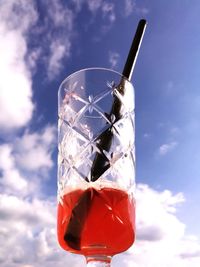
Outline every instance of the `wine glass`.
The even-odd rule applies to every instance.
[[[135,182],[134,111],[134,90],[132,84],[122,75],[112,70],[100,68],[90,68],[81,70],[72,74],[64,80],[60,86],[58,96],[59,108],[58,135],[58,200],[57,231],[59,244],[64,250],[74,253],[84,255],[88,266],[110,266],[112,255],[125,251],[133,244],[135,237],[135,202],[134,198]]]

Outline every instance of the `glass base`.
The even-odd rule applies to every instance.
[[[110,266],[111,262],[111,258],[113,257],[109,256],[87,256],[86,259],[87,263],[87,267],[110,267],[111,265]]]

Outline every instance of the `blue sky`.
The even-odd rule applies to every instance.
[[[44,1],[2,0],[0,6],[0,265],[7,267],[70,266],[84,266],[84,258],[61,251],[57,243],[55,227],[56,223],[57,106],[57,91],[62,80],[71,73],[80,69],[90,67],[106,67],[121,72],[138,22],[142,18],[146,18],[148,22],[147,28],[133,75],[136,98],[136,152],[137,170],[136,174],[137,188],[136,192],[137,206],[137,241],[129,251],[113,258],[113,266],[158,267],[196,267],[200,265],[200,250],[199,209],[200,197],[199,193],[200,179],[199,163],[200,159],[200,125],[199,121],[200,113],[200,73],[199,53],[200,43],[199,16],[200,4],[199,0],[185,0],[163,1],[154,0],[148,1],[124,0],[120,1],[92,0]]]

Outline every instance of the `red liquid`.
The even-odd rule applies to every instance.
[[[134,201],[129,198],[126,192],[118,189],[108,188],[103,188],[99,190],[92,188],[90,188],[84,191],[79,189],[68,193],[63,197],[63,204],[59,203],[58,208],[58,223],[57,227],[58,235],[58,241],[62,248],[68,251],[84,255],[109,255],[111,256],[126,250],[133,244],[135,237],[135,208]]]

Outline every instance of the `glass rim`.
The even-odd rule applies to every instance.
[[[112,69],[108,68],[100,67],[87,67],[89,68],[84,68],[76,71],[68,75],[61,83],[59,87],[61,87],[63,83],[64,83],[72,77],[77,74],[83,72],[97,70],[101,71],[105,71],[117,74],[118,75],[123,78],[134,87],[132,82],[126,77],[121,73]]]

